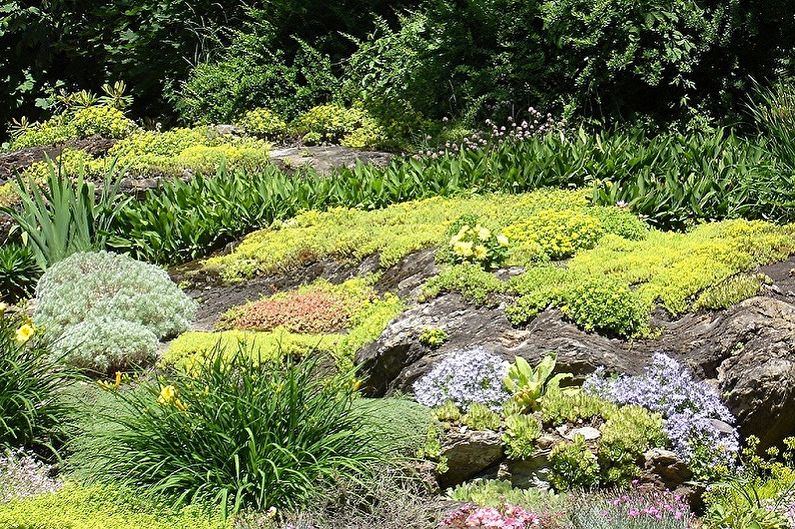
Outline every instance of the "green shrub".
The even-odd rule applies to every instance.
[[[178,527],[190,527],[196,529],[232,529],[231,523],[224,520],[219,511],[199,504],[177,508],[164,501],[147,498],[138,491],[123,489],[113,486],[96,486],[83,487],[73,484],[69,484],[54,494],[44,494],[18,501],[0,504],[0,526],[18,529],[114,529],[122,527],[126,529],[172,529]]]
[[[264,107],[270,109],[287,120],[291,120],[309,108],[331,99],[335,96],[339,82],[333,72],[329,56],[314,49],[303,41],[290,38],[291,48],[297,44],[299,48],[293,57],[289,57],[281,50],[275,50],[268,41],[255,34],[262,28],[258,27],[251,32],[241,33],[216,62],[200,62],[174,96],[175,109],[185,123],[232,123],[248,110]],[[272,19],[265,24],[272,27]]]
[[[565,491],[578,488],[592,488],[599,484],[600,476],[600,468],[596,456],[588,447],[582,435],[577,435],[573,442],[562,442],[554,446],[549,456],[550,470],[550,481],[557,491]]]
[[[51,456],[66,440],[73,414],[72,406],[63,399],[63,391],[72,382],[73,374],[51,359],[51,353],[35,328],[20,316],[0,310],[0,418],[0,449],[13,449],[23,447]]]
[[[102,371],[110,370],[138,362],[153,355],[154,340],[176,335],[186,330],[196,310],[196,304],[173,283],[166,272],[158,267],[137,261],[127,256],[103,252],[75,254],[51,267],[41,279],[37,287],[37,303],[33,317],[37,325],[41,326],[58,354],[63,354],[68,362]],[[78,349],[71,349],[80,339],[83,332],[84,342]],[[123,358],[126,353],[133,354],[132,358]],[[103,328],[92,328],[96,324]]]
[[[339,143],[344,146],[356,148],[372,147],[378,144],[380,131],[377,125],[365,111],[358,108],[347,108],[334,104],[327,104],[314,107],[299,116],[294,123],[295,129],[303,135],[303,141],[309,144],[330,143]]]
[[[716,24],[725,23],[726,13],[716,6],[707,8],[689,0],[665,1],[649,0],[641,4],[620,0],[609,0],[595,7],[583,0],[547,0],[540,5],[545,31],[558,48],[558,58],[568,74],[573,90],[581,91],[580,101],[590,101],[607,109],[626,108],[654,108],[664,100],[672,104],[679,98],[695,96],[695,74],[708,52],[720,50],[722,34],[714,29]],[[642,97],[654,97],[657,101],[641,101]],[[671,42],[670,35],[677,35],[676,42]],[[666,109],[657,107],[661,113]]]
[[[288,125],[282,118],[267,108],[257,108],[246,112],[240,120],[239,124],[248,134],[267,139],[277,140],[285,137],[288,133]]]
[[[37,282],[42,272],[36,261],[34,253],[29,247],[11,243],[5,243],[0,249],[0,302],[13,303],[29,298],[33,294]]]
[[[541,425],[538,419],[532,415],[521,415],[516,414],[505,417],[505,424],[506,428],[502,439],[506,447],[506,454],[509,458],[518,460],[531,458],[537,449],[536,442],[541,433]]]
[[[74,114],[70,121],[72,127],[74,127],[77,136],[82,138],[97,135],[107,138],[124,138],[135,130],[136,127],[134,123],[126,117],[122,111],[113,107],[103,105],[99,105],[77,110]]]
[[[87,470],[99,480],[115,480],[153,492],[190,500],[207,499],[234,513],[247,506],[256,509],[301,507],[323,483],[341,476],[363,476],[369,464],[379,460],[378,441],[372,435],[372,429],[363,428],[363,409],[353,410],[351,385],[349,377],[321,378],[314,362],[302,363],[259,361],[241,347],[236,353],[225,352],[219,347],[189,375],[176,372],[138,392],[116,394],[124,403],[127,412],[105,419],[113,426],[95,434],[93,462]]]

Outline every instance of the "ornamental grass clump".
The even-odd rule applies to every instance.
[[[447,356],[427,374],[416,382],[413,388],[418,402],[429,407],[439,407],[451,400],[458,408],[468,411],[474,404],[484,405],[493,411],[499,411],[510,396],[504,387],[503,380],[508,373],[509,363],[500,357],[490,353],[481,347],[477,347]]]
[[[26,448],[44,455],[51,455],[60,448],[66,439],[73,412],[72,406],[63,399],[63,391],[73,382],[74,374],[52,359],[49,350],[35,327],[22,316],[7,312],[0,303],[0,449]]]
[[[100,418],[110,426],[93,434],[86,441],[82,465],[87,475],[101,481],[117,481],[155,493],[186,501],[206,500],[218,504],[229,513],[245,508],[301,508],[322,485],[339,477],[360,477],[366,475],[370,466],[381,459],[373,429],[363,427],[365,410],[352,408],[354,394],[350,377],[345,375],[331,377],[324,375],[316,362],[267,361],[254,358],[242,345],[236,352],[225,352],[219,347],[189,374],[176,371],[158,381],[145,384],[136,392],[115,392],[123,411]]]
[[[695,378],[689,369],[665,354],[657,353],[652,357],[652,362],[640,376],[625,376],[615,379],[604,379],[599,372],[589,376],[584,385],[584,391],[622,405],[635,404],[661,414],[665,420],[665,431],[674,451],[697,470],[709,471],[709,467],[732,465],[739,451],[738,432],[731,426],[735,421],[734,416],[722,402],[716,391],[708,384]]]

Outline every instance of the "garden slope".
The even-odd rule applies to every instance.
[[[656,350],[665,351],[682,359],[721,388],[745,435],[753,433],[770,442],[795,432],[795,420],[784,411],[795,403],[795,364],[787,357],[795,334],[795,288],[789,274],[795,243],[793,228],[760,222],[732,221],[703,225],[686,234],[651,231],[624,209],[591,207],[582,191],[544,191],[514,196],[494,195],[420,201],[368,212],[340,208],[326,213],[308,212],[291,221],[252,234],[232,251],[204,262],[192,278],[222,277],[226,284],[198,284],[193,293],[203,301],[196,331],[164,356],[168,361],[204,353],[217,338],[239,338],[240,329],[212,330],[225,310],[324,278],[339,283],[366,276],[374,288],[369,299],[383,308],[376,319],[340,332],[356,332],[355,344],[371,342],[354,355],[369,393],[377,395],[406,389],[444,355],[477,344],[509,358],[516,354],[535,362],[550,351],[558,352],[560,369],[583,375],[602,365],[615,372],[636,372]],[[498,270],[488,272],[471,263],[456,263],[447,242],[464,214],[495,231],[512,234],[508,261]],[[340,330],[312,335],[312,340],[277,340],[282,353],[302,355],[325,349],[354,361],[350,346],[339,350]],[[444,330],[449,338],[436,350],[422,344],[418,338],[425,328]],[[403,310],[386,296],[399,295]]]

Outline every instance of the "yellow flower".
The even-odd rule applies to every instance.
[[[173,385],[169,385],[161,388],[160,397],[159,395],[158,402],[161,404],[167,404],[173,402],[176,398],[177,393],[177,389]]]
[[[183,411],[183,412],[187,410],[187,406],[178,398],[175,398],[173,403],[174,405],[179,411]]]
[[[457,234],[453,236],[450,241],[450,245],[453,246],[457,243],[460,242],[461,238],[460,234]]]
[[[509,240],[505,235],[501,234],[499,235],[498,235],[496,239],[499,245],[503,247],[507,247],[509,243]]]
[[[473,252],[473,244],[470,242],[459,242],[454,245],[453,249],[456,254],[465,258],[472,256]]]
[[[162,387],[158,401],[161,405],[170,404],[177,408],[178,410],[182,411],[186,411],[187,407],[177,396],[177,388],[172,385],[167,385],[169,386]]]
[[[0,302],[0,316],[1,316],[5,313],[8,308],[8,306],[6,303],[2,302]]]
[[[28,341],[32,337],[35,332],[35,330],[33,326],[29,324],[25,324],[20,327],[15,333],[16,339],[19,343],[24,343]]]
[[[482,227],[478,227],[477,232],[478,234],[478,238],[482,241],[486,241],[490,238],[491,234],[491,232],[488,228]]]
[[[122,380],[122,373],[119,371],[118,370],[115,374],[115,388],[119,388],[121,384]]]
[[[486,259],[488,254],[486,247],[482,245],[479,245],[474,248],[474,255],[477,260],[481,260],[481,261]]]

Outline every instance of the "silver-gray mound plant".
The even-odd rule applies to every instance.
[[[37,285],[33,320],[52,344],[54,353],[77,367],[105,372],[145,363],[154,357],[159,340],[175,336],[187,329],[195,314],[197,304],[180,290],[163,269],[134,259],[129,256],[101,251],[77,253],[57,263],[48,269]]]

